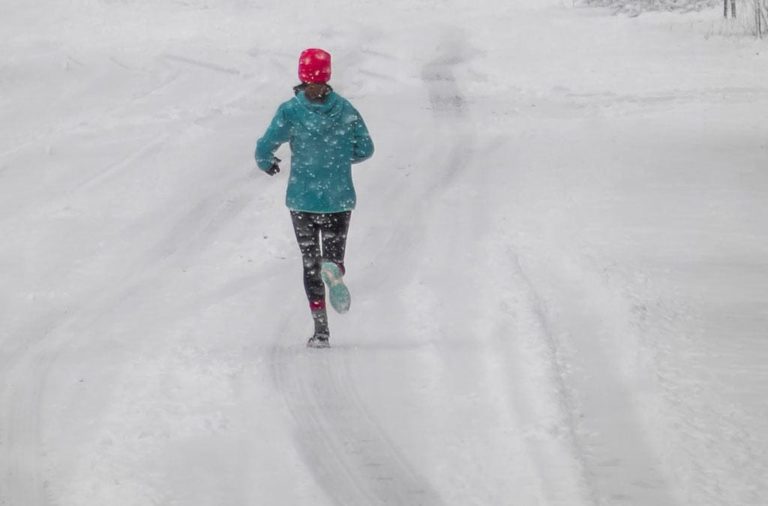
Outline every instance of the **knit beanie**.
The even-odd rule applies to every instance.
[[[300,56],[298,72],[301,82],[306,83],[326,83],[330,80],[331,74],[331,54],[321,49],[311,48],[303,51]]]

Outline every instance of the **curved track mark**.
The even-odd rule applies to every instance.
[[[354,386],[354,378],[350,377],[346,364],[354,350],[306,350],[300,345],[288,347],[279,341],[274,346],[272,354],[273,377],[278,389],[283,395],[287,406],[296,423],[295,438],[308,467],[315,476],[318,483],[335,504],[355,506],[360,505],[389,505],[434,506],[443,504],[441,498],[408,462],[368,410]],[[293,333],[295,327],[286,320],[282,333]]]

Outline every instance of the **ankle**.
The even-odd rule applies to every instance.
[[[311,314],[313,319],[314,325],[314,330],[315,336],[323,336],[328,337],[330,332],[329,331],[327,312],[323,304],[322,309],[313,310]]]

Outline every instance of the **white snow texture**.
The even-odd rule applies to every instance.
[[[633,18],[559,1],[485,0],[220,0],[0,0],[0,506],[503,505],[757,506],[768,504],[768,53],[765,41],[718,35],[719,9],[694,13],[652,13]],[[271,178],[255,168],[253,150],[279,103],[291,97],[300,50],[320,46],[334,55],[332,86],[360,110],[377,145],[375,157],[353,169],[360,203],[352,218],[346,264],[353,301],[351,313],[331,316],[332,349],[308,350],[304,345],[313,328],[301,280],[301,259],[283,201],[290,157],[287,145],[278,152],[284,171]]]

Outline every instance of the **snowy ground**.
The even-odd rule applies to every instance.
[[[714,36],[717,13],[646,15],[631,19],[553,2],[420,0],[303,2],[101,0],[20,2],[2,0],[0,76],[0,506],[293,505],[762,505],[768,496],[768,131],[768,50],[763,42]],[[252,149],[278,104],[290,96],[298,51],[309,46],[325,47],[335,55],[334,85],[362,111],[378,147],[374,159],[355,168],[360,204],[353,217],[347,263],[354,310],[331,321],[334,349],[317,352],[303,348],[311,326],[301,283],[300,263],[283,199],[286,174],[271,178],[253,170]]]

